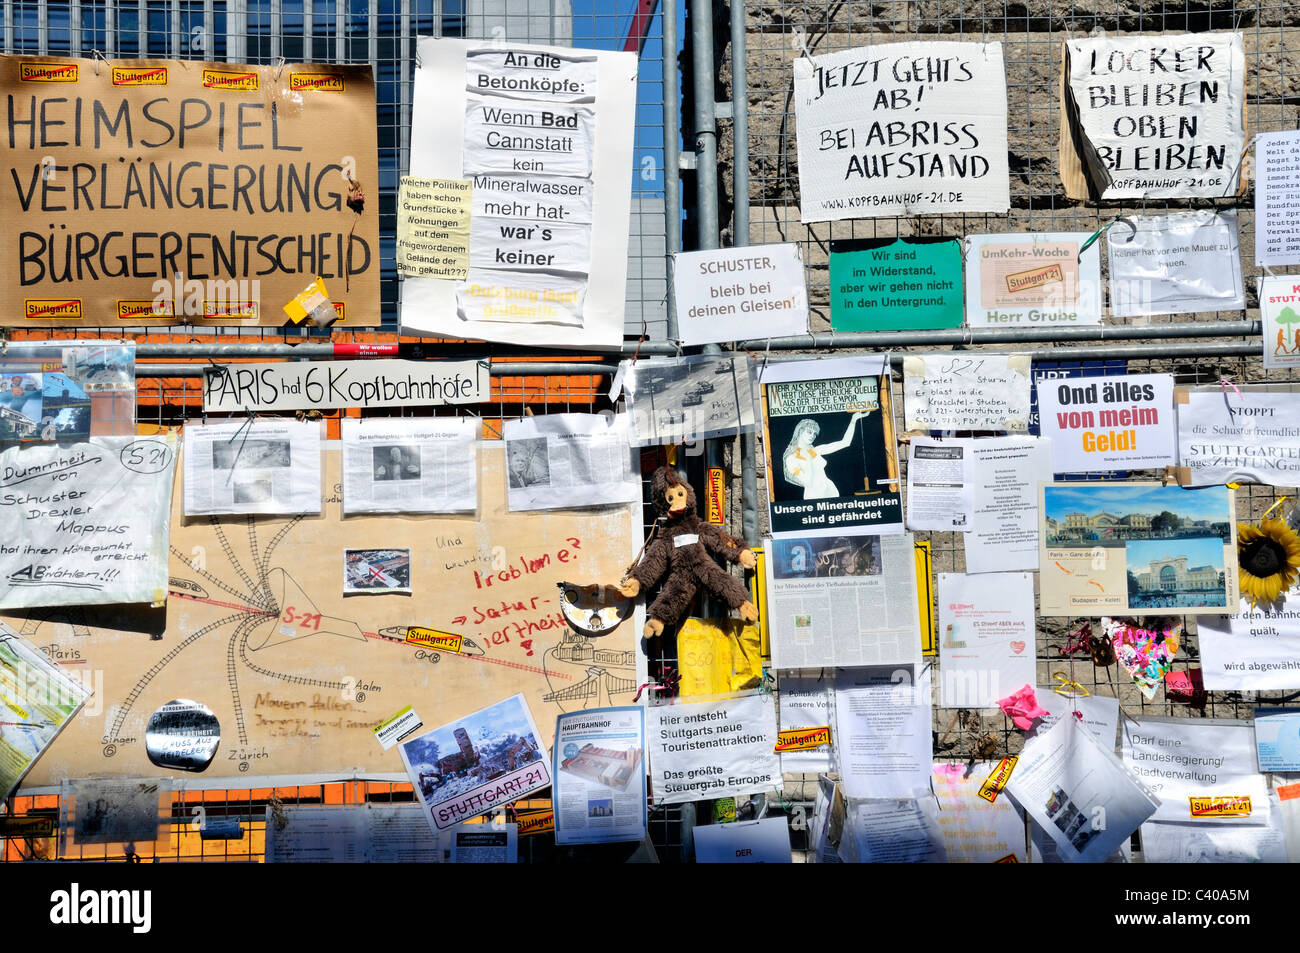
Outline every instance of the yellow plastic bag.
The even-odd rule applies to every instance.
[[[759,627],[755,624],[746,624],[740,619],[704,619],[688,618],[682,626],[677,637],[678,666],[680,677],[679,697],[683,699],[744,690],[758,686],[762,681]]]

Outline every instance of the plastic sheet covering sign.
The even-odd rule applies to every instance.
[[[363,771],[370,775],[405,780],[401,758],[375,743],[372,729],[405,705],[414,704],[426,726],[444,725],[521,692],[549,747],[557,713],[630,703],[645,675],[637,673],[637,624],[632,617],[600,636],[578,635],[562,620],[557,583],[617,579],[641,541],[639,505],[547,514],[506,512],[503,452],[496,441],[482,443],[479,515],[354,516],[341,519],[341,452],[329,443],[322,454],[327,498],[321,517],[231,516],[182,520],[179,491],[173,506],[167,609],[42,610],[7,621],[54,660],[95,673],[100,715],[77,717],[34,768],[29,784],[50,786],[65,777],[149,774],[143,735],[150,713],[173,698],[190,698],[210,707],[222,727],[221,747],[203,777],[312,776]],[[339,570],[343,548],[410,548],[411,595],[342,596]],[[406,638],[413,626],[462,636],[440,648]]]
[[[347,324],[378,324],[380,268],[377,149],[374,84],[369,67],[316,64],[247,65],[166,60],[101,60],[0,56],[0,90],[8,103],[0,145],[0,211],[10,238],[0,248],[0,325],[102,327],[159,323],[282,325],[282,307],[318,276],[325,280]],[[349,206],[349,178],[372,196],[359,212]]]
[[[943,212],[1006,212],[1010,207],[1007,150],[1007,95],[1001,43],[947,42],[885,43],[794,60],[794,98],[797,123],[802,222]]]
[[[84,442],[11,448],[0,454],[0,608],[16,608],[127,603],[162,603],[167,587],[168,519],[176,457],[175,438],[95,437]]]
[[[626,178],[632,161],[636,60],[632,54],[423,37],[420,42],[414,88],[410,175],[418,178],[472,181],[468,273],[462,279],[454,268],[462,258],[455,242],[425,241],[420,251],[427,258],[439,253],[448,269],[444,275],[406,276],[401,320],[405,331],[536,345],[618,346],[622,342],[630,194]]]

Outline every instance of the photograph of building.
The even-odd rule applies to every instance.
[[[1050,547],[1120,547],[1130,540],[1218,538],[1221,545],[1231,539],[1233,520],[1229,496],[1223,487],[1190,489],[1174,486],[1117,484],[1059,484],[1045,486],[1043,516],[1046,545]]]
[[[635,747],[620,750],[601,748],[589,743],[584,745],[577,754],[560,762],[560,769],[618,790],[625,790],[627,786],[636,776],[642,761],[642,750]]]
[[[1227,594],[1223,542],[1216,537],[1202,539],[1150,540],[1128,542],[1125,548],[1130,605],[1135,608],[1227,606]]]

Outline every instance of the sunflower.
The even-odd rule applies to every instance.
[[[1263,519],[1258,526],[1238,523],[1238,554],[1240,587],[1243,595],[1250,595],[1252,607],[1258,602],[1272,603],[1293,586],[1300,575],[1300,536],[1281,520]]]

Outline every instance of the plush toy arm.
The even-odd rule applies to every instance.
[[[656,584],[667,571],[671,544],[670,540],[656,538],[647,545],[642,560],[628,572],[625,578],[629,580],[636,580],[640,585],[640,589],[644,590]]]
[[[709,552],[730,562],[738,562],[745,568],[753,568],[756,562],[754,555],[740,540],[730,535],[714,524],[701,524],[700,529],[701,541]]]

